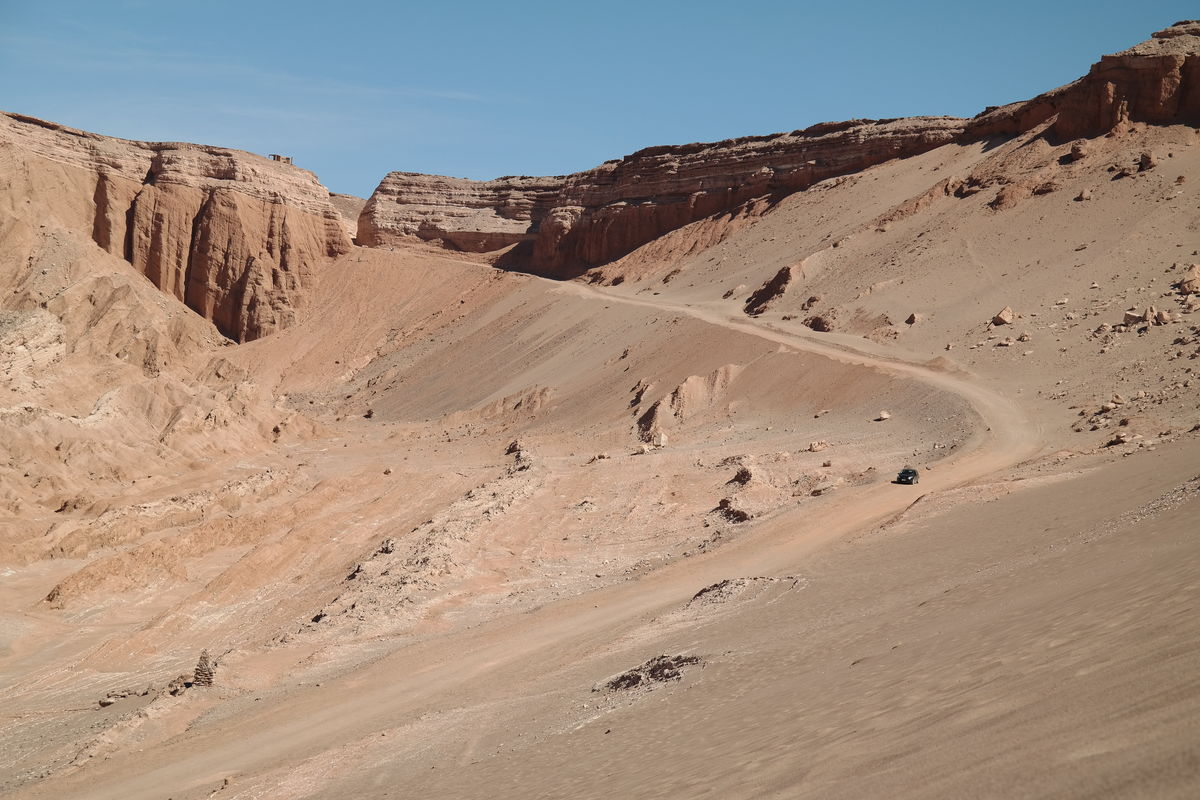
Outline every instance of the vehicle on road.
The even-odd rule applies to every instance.
[[[898,473],[895,483],[900,484],[914,485],[919,483],[919,474],[917,470],[907,466]]]

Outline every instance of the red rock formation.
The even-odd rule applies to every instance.
[[[415,237],[456,249],[485,252],[513,246],[497,263],[554,277],[570,277],[618,258],[665,233],[711,215],[728,211],[753,198],[777,196],[801,190],[829,177],[855,172],[893,158],[915,155],[949,142],[1015,136],[1050,122],[1047,135],[1060,141],[1102,134],[1127,121],[1163,124],[1200,121],[1200,22],[1181,22],[1133,48],[1102,59],[1085,78],[1029,101],[987,111],[969,122],[950,118],[918,118],[821,124],[801,131],[713,143],[650,148],[571,176],[543,178],[502,178],[486,182],[404,173],[388,174],[359,217],[358,237],[361,244],[380,246]]]
[[[503,263],[554,277],[568,277],[612,260],[661,235],[689,223],[734,208],[752,198],[794,192],[826,178],[859,170],[892,158],[917,154],[957,139],[964,123],[954,118],[913,118],[881,121],[862,120],[824,124],[791,133],[742,138],[715,143],[649,148],[578,174],[544,178],[510,177],[483,182],[406,173],[389,173],[368,202],[359,221],[358,241],[367,246],[383,246],[414,237],[463,250],[486,253],[516,244]]]
[[[562,185],[564,178],[503,177],[487,182],[403,172],[392,172],[386,176],[367,202],[359,219],[358,242],[365,246],[383,246],[414,238],[441,243],[449,248],[470,252],[489,252],[531,238],[529,230],[534,217],[534,207],[548,207]]]
[[[156,285],[215,323],[224,334],[243,341],[260,337],[293,321],[305,287],[315,279],[315,271],[330,258],[348,251],[351,244],[325,189],[310,172],[248,153],[192,144],[135,142],[101,136],[18,115],[0,114],[0,142],[23,172],[30,188],[57,181],[88,196],[67,199],[57,205],[63,225],[88,230],[99,247],[128,261]]]
[[[1082,79],[1028,101],[991,110],[972,121],[968,128],[968,136],[1014,135],[1028,131],[1054,117],[1047,134],[1059,141],[1102,135],[1125,123],[1138,122],[1153,124],[1197,124],[1200,120],[1200,21],[1182,21],[1165,30],[1155,33],[1151,39],[1114,55],[1105,55]]]

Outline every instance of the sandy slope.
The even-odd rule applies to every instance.
[[[282,757],[293,757],[318,743],[359,738],[388,718],[414,713],[432,693],[454,693],[463,684],[492,683],[491,671],[512,668],[513,661],[547,660],[546,670],[557,664],[550,651],[565,651],[619,638],[633,622],[676,605],[700,587],[730,576],[767,574],[794,568],[819,546],[905,509],[915,498],[911,487],[872,487],[868,491],[846,492],[816,514],[778,514],[748,537],[707,556],[656,572],[647,578],[566,603],[555,604],[521,619],[516,632],[510,619],[459,635],[448,635],[425,647],[416,664],[456,663],[453,672],[436,678],[412,667],[414,655],[406,649],[345,680],[364,687],[346,695],[327,683],[318,691],[287,692],[247,718],[238,716],[231,731],[218,722],[198,743],[189,736],[160,754],[166,765],[158,772],[143,753],[115,757],[101,768],[87,770],[87,792],[93,797],[152,797],[165,785],[187,785],[212,773],[256,771]],[[955,375],[890,360],[887,368],[968,398],[990,432],[973,447],[926,476],[923,491],[947,490],[1028,457],[1036,450],[1038,439],[1019,409],[988,390]],[[755,335],[801,350],[810,350],[863,367],[884,367],[881,359],[775,332],[755,330]],[[753,324],[708,320],[709,324],[741,331],[754,330]],[[667,304],[620,299],[663,312]],[[118,776],[111,790],[104,789],[106,775]],[[670,309],[707,318],[707,314],[680,307]],[[134,760],[139,777],[131,779],[129,758]],[[498,636],[493,627],[505,631],[497,644],[487,645]],[[597,290],[571,287],[593,296]]]
[[[421,246],[352,250],[315,274],[302,319],[285,331],[236,347],[67,222],[88,209],[41,191],[26,209],[12,185],[4,191],[2,313],[5,458],[0,464],[0,793],[18,798],[544,797],[1193,796],[1200,780],[1194,519],[1200,510],[1196,316],[1175,286],[1197,253],[1197,130],[1132,124],[1089,142],[1084,159],[1035,130],[1011,139],[944,147],[689,224],[574,282],[554,283]],[[165,691],[207,647],[217,661],[216,686]],[[657,656],[688,656],[661,682],[628,673]],[[1121,326],[1126,308],[1178,311],[1168,323]],[[908,462],[923,469],[917,488],[889,483]],[[1157,153],[1154,168],[1135,171],[1143,152]],[[1011,325],[989,322],[1007,304]]]

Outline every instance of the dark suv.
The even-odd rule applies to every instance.
[[[894,483],[913,485],[919,483],[919,474],[916,469],[906,467],[900,471]]]

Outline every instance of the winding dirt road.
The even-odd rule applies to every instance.
[[[602,651],[614,640],[690,598],[699,588],[732,576],[788,574],[819,548],[905,511],[917,496],[911,487],[877,484],[841,492],[818,508],[769,516],[739,538],[705,555],[679,561],[637,579],[404,647],[360,669],[317,686],[299,686],[242,706],[241,711],[145,751],[124,751],[72,774],[25,788],[17,797],[152,800],[204,792],[228,776],[259,773],[313,756],[395,725],[397,719],[417,717],[425,710],[518,697],[535,690],[538,679]],[[686,316],[799,351],[900,376],[963,397],[980,417],[980,430],[959,451],[921,478],[923,493],[943,491],[990,475],[1033,457],[1040,449],[1039,429],[1012,400],[967,374],[901,359],[836,337],[797,335],[755,321],[730,319],[715,310],[604,291],[578,283],[563,283],[554,290]]]

